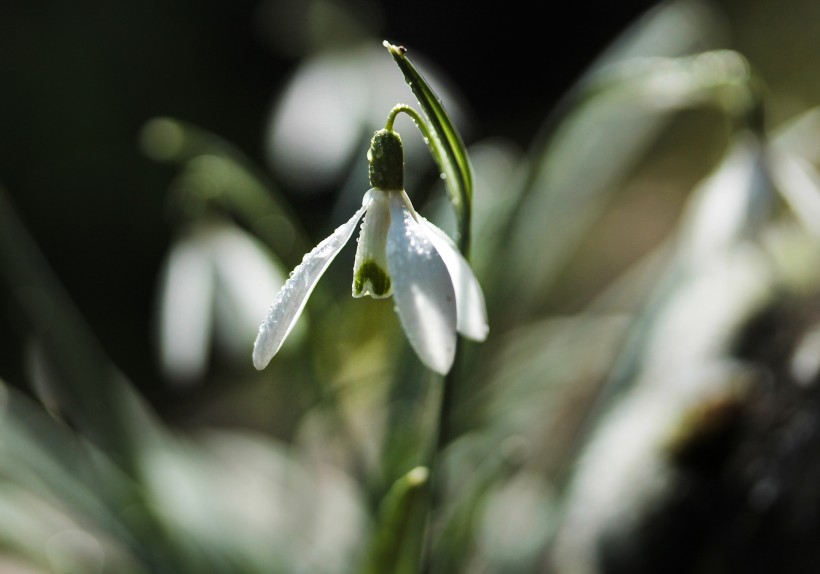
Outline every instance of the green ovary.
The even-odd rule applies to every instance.
[[[353,288],[355,297],[365,294],[365,289],[368,289],[371,295],[375,297],[383,297],[389,295],[391,287],[391,279],[387,272],[380,267],[374,260],[369,259],[362,262],[354,277]]]

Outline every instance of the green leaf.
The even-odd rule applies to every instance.
[[[427,499],[427,491],[429,472],[427,468],[419,466],[413,469],[395,482],[382,502],[378,520],[369,552],[363,570],[364,574],[380,574],[389,572],[395,574],[415,574],[418,570],[421,553],[421,536],[426,515]]]
[[[406,56],[406,48],[393,45],[386,41],[383,44],[391,54],[404,75],[406,81],[418,100],[428,124],[430,135],[427,142],[432,154],[444,177],[451,201],[456,210],[459,224],[459,247],[466,256],[469,247],[472,194],[473,184],[472,171],[468,155],[463,141],[437,95],[412,63]]]

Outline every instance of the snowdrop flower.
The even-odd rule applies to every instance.
[[[485,302],[480,286],[467,262],[446,234],[415,211],[403,187],[403,150],[400,136],[389,128],[375,132],[368,155],[371,189],[365,193],[362,205],[352,217],[306,255],[279,292],[259,329],[253,352],[253,366],[261,370],[268,364],[292,329],[320,277],[352,236],[360,219],[364,216],[354,263],[352,293],[355,298],[369,295],[375,298],[394,297],[400,321],[411,345],[422,362],[433,371],[445,375],[450,369],[454,359],[457,332],[473,340],[484,341],[488,332]]]
[[[285,271],[277,261],[271,259],[264,247],[248,233],[235,225],[215,218],[208,218],[187,226],[174,243],[164,261],[158,291],[157,335],[160,366],[171,383],[182,385],[194,383],[205,375],[214,343],[226,358],[234,359],[244,355],[255,334],[259,316],[286,281]]]

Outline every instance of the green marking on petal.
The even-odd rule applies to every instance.
[[[362,262],[357,271],[354,277],[353,286],[353,294],[358,297],[364,295],[366,288],[373,297],[384,297],[389,295],[391,287],[391,280],[389,274],[372,259],[369,259]]]

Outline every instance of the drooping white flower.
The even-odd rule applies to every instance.
[[[158,287],[157,334],[159,361],[163,372],[172,384],[186,385],[198,382],[206,372],[212,352],[218,350],[223,358],[234,360],[243,355],[253,338],[259,315],[264,311],[271,298],[286,282],[286,270],[270,256],[260,242],[234,224],[215,218],[208,218],[187,226],[173,243],[164,261]]]
[[[354,297],[369,295],[375,298],[394,296],[400,321],[411,345],[422,362],[433,371],[444,374],[450,370],[454,359],[457,332],[473,340],[484,341],[488,332],[486,310],[482,290],[469,265],[450,238],[441,230],[416,212],[403,188],[403,164],[402,145],[398,134],[390,130],[380,130],[374,136],[369,154],[371,189],[365,194],[361,208],[344,224],[307,254],[280,291],[259,330],[253,352],[253,364],[258,369],[263,369],[277,352],[295,324],[316,284],[328,266],[352,236],[360,219],[364,216],[354,265],[352,293]]]

